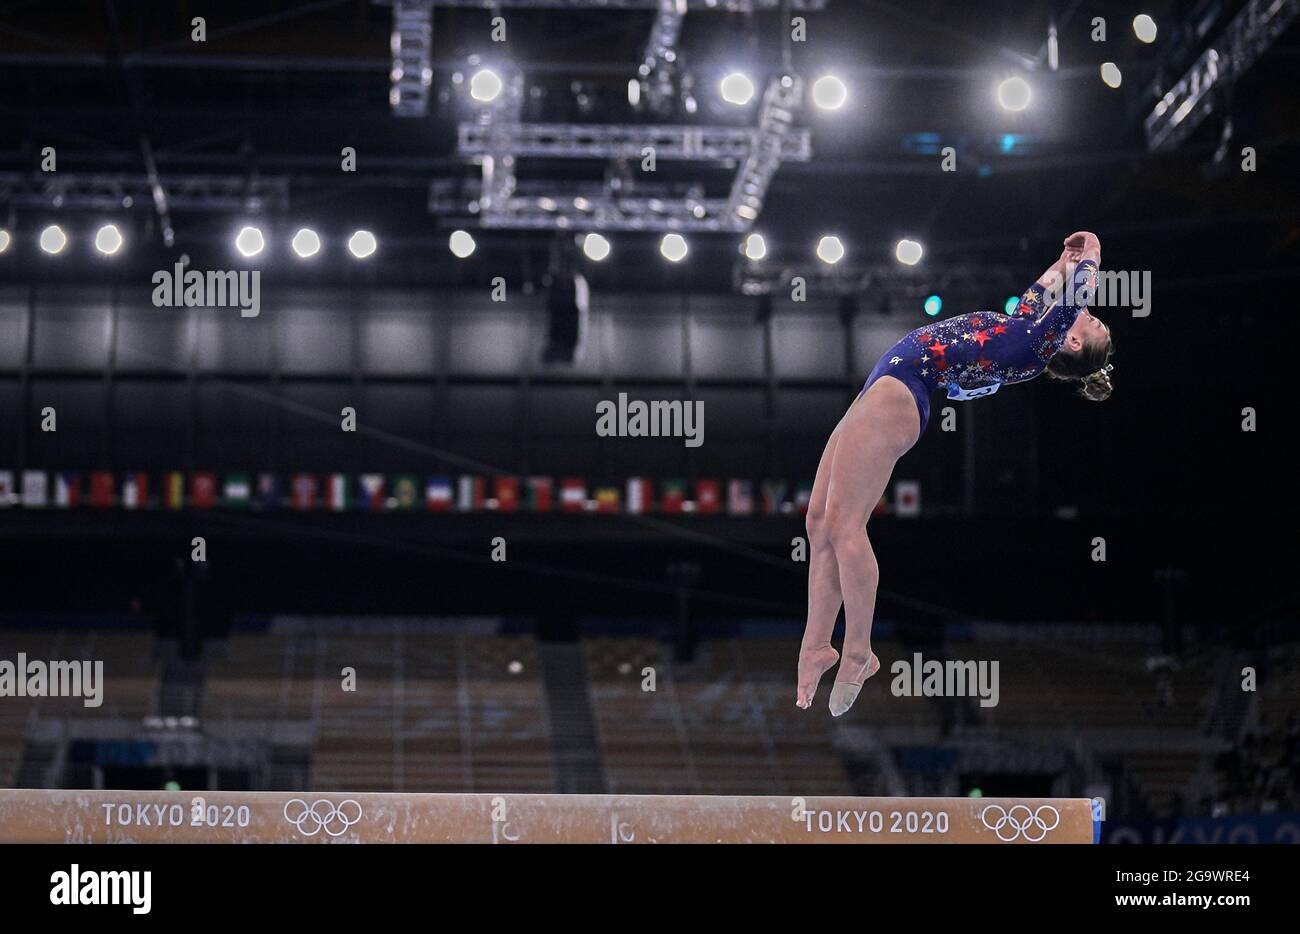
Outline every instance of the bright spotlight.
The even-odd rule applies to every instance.
[[[1004,109],[1014,112],[1022,111],[1030,104],[1031,90],[1029,83],[1023,78],[1016,76],[1004,80],[997,86],[997,98],[999,103]]]
[[[743,252],[748,260],[756,262],[761,260],[767,255],[767,248],[765,240],[761,234],[757,233],[750,233],[746,238],[743,245]]]
[[[470,94],[473,99],[482,103],[490,103],[498,98],[502,92],[504,86],[502,80],[496,73],[489,69],[481,69],[473,75],[470,81]]]
[[[39,237],[39,245],[44,252],[53,255],[60,253],[67,244],[68,238],[62,229],[57,225],[51,225],[43,229]]]
[[[741,73],[737,72],[730,74],[723,78],[720,84],[720,92],[723,100],[733,105],[742,106],[748,104],[755,94],[755,88],[749,77]]]
[[[677,233],[668,233],[661,239],[660,252],[665,258],[674,263],[682,261],[686,256],[688,252],[687,242],[683,236]]]
[[[1117,89],[1121,86],[1122,78],[1122,74],[1118,66],[1112,62],[1106,62],[1101,65],[1100,71],[1103,82],[1109,87],[1113,89]]]
[[[897,260],[904,265],[916,265],[921,259],[923,255],[923,247],[919,242],[909,239],[901,239],[896,245],[895,255]]]
[[[321,247],[321,239],[315,231],[309,228],[301,228],[294,235],[291,241],[291,246],[296,255],[304,259],[309,258],[317,254]]]
[[[116,254],[125,242],[119,229],[114,224],[108,224],[101,227],[96,233],[94,244],[99,253],[109,256]]]
[[[235,246],[239,253],[246,257],[251,257],[261,253],[265,245],[264,237],[260,229],[252,226],[245,226],[238,231],[235,240]]]
[[[816,248],[816,255],[822,261],[830,265],[838,263],[844,256],[846,251],[840,239],[835,236],[828,235],[821,238],[818,242]]]
[[[1140,41],[1149,44],[1154,42],[1157,36],[1158,31],[1157,26],[1153,18],[1147,14],[1139,14],[1134,19],[1132,24],[1135,34]]]
[[[590,259],[598,262],[607,258],[611,251],[611,246],[608,240],[601,234],[593,232],[588,234],[583,238],[582,248],[585,255]]]
[[[7,230],[0,228],[0,254],[6,252],[11,242],[11,236]]]
[[[925,299],[924,306],[925,313],[929,316],[933,317],[938,315],[942,309],[942,298],[937,295],[931,295]]]
[[[449,235],[449,248],[453,255],[460,259],[467,259],[476,250],[476,243],[473,237],[466,231],[457,229]]]
[[[847,99],[847,88],[843,81],[834,75],[827,75],[817,79],[812,86],[812,100],[817,107],[826,110],[837,110],[844,105]]]
[[[374,234],[367,230],[356,230],[349,239],[347,245],[349,251],[356,259],[365,259],[374,254],[377,248],[377,240]]]

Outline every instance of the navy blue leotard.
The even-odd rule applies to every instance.
[[[1084,259],[1076,268],[1073,286],[1052,309],[1044,311],[1045,286],[1038,282],[1028,288],[1014,314],[986,311],[957,316],[917,329],[904,336],[880,358],[863,387],[863,393],[882,376],[893,376],[909,387],[918,405],[922,433],[928,423],[931,393],[944,388],[949,399],[966,400],[993,394],[1001,385],[1026,381],[1040,375],[1060,347],[1077,317],[1090,300],[1095,284],[1096,262]]]

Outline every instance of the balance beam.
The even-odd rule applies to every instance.
[[[1095,837],[1089,799],[1007,798],[894,798],[743,796],[225,792],[100,791],[0,789],[0,842],[48,843],[890,843],[1092,843]]]

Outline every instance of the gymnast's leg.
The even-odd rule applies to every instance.
[[[838,661],[839,655],[831,645],[831,639],[842,602],[838,570],[825,517],[826,503],[831,468],[843,418],[829,438],[817,469],[806,519],[809,553],[807,621],[799,655],[796,705],[805,709],[810,706],[821,676]]]
[[[838,577],[845,610],[846,627],[843,656],[830,699],[831,715],[840,716],[851,707],[864,681],[879,669],[879,662],[871,651],[871,632],[879,573],[876,558],[865,529],[870,513],[883,494],[898,459],[918,440],[921,417],[912,393],[904,383],[886,376],[873,383],[870,389],[851,406],[841,426],[832,465],[825,517],[839,573]]]

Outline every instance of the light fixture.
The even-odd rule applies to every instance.
[[[301,228],[294,235],[291,241],[291,246],[296,255],[304,259],[309,258],[317,254],[321,247],[321,239],[315,231],[309,228]]]
[[[448,243],[450,251],[459,259],[466,259],[476,250],[476,243],[473,237],[466,231],[457,229],[450,234]]]
[[[356,230],[349,239],[347,245],[349,251],[356,259],[364,259],[369,257],[377,251],[377,240],[374,234],[367,230]]]
[[[244,226],[238,232],[235,238],[235,247],[240,254],[246,257],[250,257],[260,254],[265,246],[265,240],[262,232],[259,228],[251,226]]]
[[[749,103],[754,96],[755,90],[753,83],[749,77],[738,71],[725,76],[720,83],[720,92],[722,99],[728,103],[739,106],[743,106]]]
[[[923,248],[921,244],[914,240],[904,238],[899,240],[896,246],[895,253],[897,261],[905,265],[917,265],[923,256]]]
[[[684,237],[677,233],[668,233],[661,239],[660,252],[665,258],[674,263],[682,261],[688,253],[688,244]]]
[[[499,97],[504,87],[502,79],[493,71],[489,69],[481,69],[470,78],[470,94],[473,99],[481,103],[490,103]]]
[[[39,244],[42,250],[48,254],[55,255],[61,252],[67,244],[68,238],[62,229],[57,225],[50,225],[42,230],[39,237]]]
[[[841,79],[833,75],[826,75],[817,79],[812,86],[812,98],[815,105],[824,110],[837,110],[843,106],[847,99],[847,87]]]
[[[1029,104],[1031,96],[1031,88],[1029,84],[1023,77],[1014,76],[1001,81],[997,87],[997,98],[1000,105],[1006,110],[1014,112],[1024,111]]]
[[[818,242],[816,248],[816,254],[819,259],[829,265],[833,265],[842,260],[846,252],[841,240],[836,236],[828,235],[822,237]]]
[[[582,248],[585,255],[590,259],[597,262],[602,261],[608,257],[611,251],[611,244],[601,233],[590,232],[583,239]]]
[[[743,252],[747,259],[754,262],[762,260],[767,255],[767,247],[764,237],[760,234],[755,232],[749,234],[745,239],[743,245]]]

